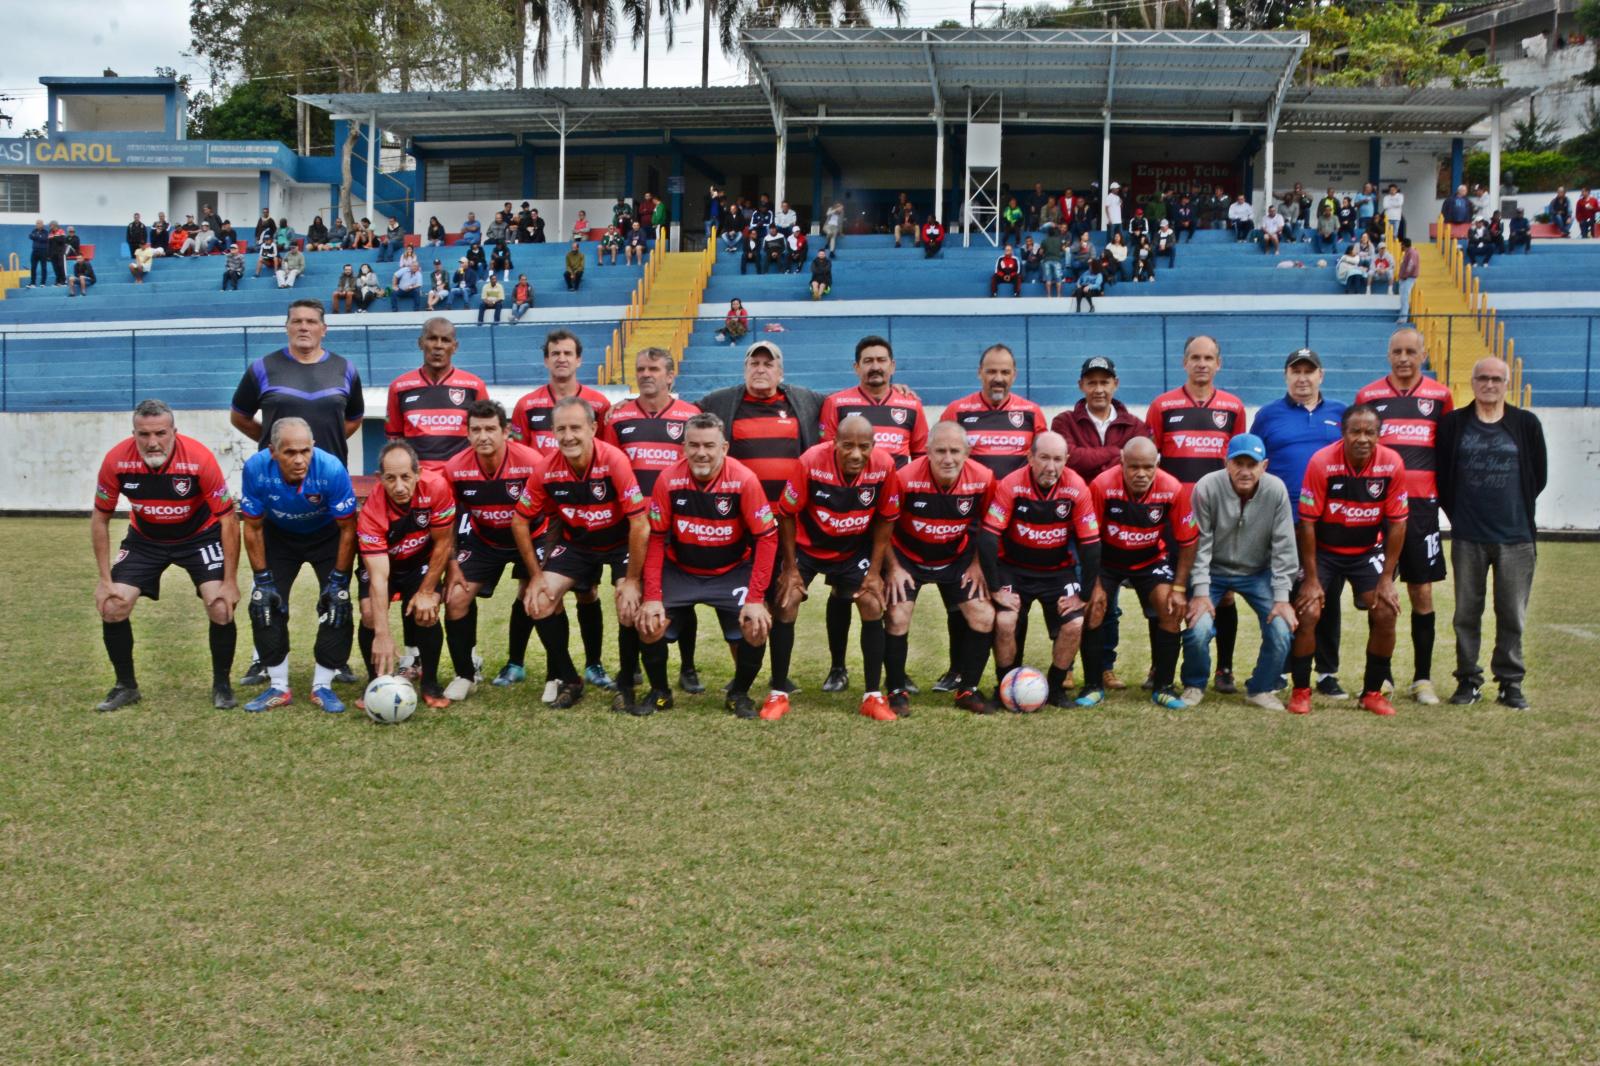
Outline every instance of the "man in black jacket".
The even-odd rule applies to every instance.
[[[1452,525],[1451,566],[1454,576],[1456,602],[1455,617],[1458,686],[1450,702],[1461,706],[1479,701],[1484,676],[1478,662],[1488,573],[1493,570],[1496,632],[1490,667],[1499,688],[1498,703],[1517,710],[1530,706],[1521,688],[1525,673],[1521,644],[1536,555],[1535,501],[1547,483],[1547,455],[1542,427],[1536,415],[1505,403],[1511,374],[1505,361],[1487,357],[1474,365],[1472,383],[1475,403],[1445,415],[1438,428],[1437,457],[1440,502]]]
[[[141,248],[148,239],[148,230],[139,213],[135,211],[132,221],[126,228],[126,241],[129,251],[129,255]]]

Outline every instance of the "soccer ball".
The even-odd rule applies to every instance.
[[[417,707],[417,693],[409,682],[398,676],[386,675],[375,678],[367,687],[363,699],[366,712],[370,719],[380,724],[397,724],[411,717]]]
[[[1048,681],[1039,671],[1030,667],[1018,667],[1007,673],[999,687],[999,698],[1008,711],[1023,713],[1031,713],[1040,709],[1046,702],[1049,692]]]

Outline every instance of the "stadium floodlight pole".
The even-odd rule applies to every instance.
[[[1487,209],[1491,214],[1499,208],[1501,193],[1501,106],[1498,101],[1492,105],[1490,118],[1491,124],[1490,132],[1488,188],[1489,202]]]

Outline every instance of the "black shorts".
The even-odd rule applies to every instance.
[[[518,581],[526,580],[529,575],[516,548],[501,548],[484,542],[469,530],[458,536],[458,548],[455,559],[464,581],[480,585],[476,597],[487,598],[493,595],[507,565],[511,565],[513,578]],[[543,562],[543,545],[535,545],[536,558]]]
[[[962,580],[971,564],[975,549],[969,547],[968,551],[954,561],[944,566],[931,568],[916,562],[898,550],[894,549],[897,564],[912,576],[914,583],[909,597],[914,603],[921,588],[925,585],[933,585],[937,587],[947,610],[957,610],[961,603],[979,598],[978,591],[974,586],[962,586]]]
[[[391,565],[388,581],[390,592],[390,601],[408,601],[418,590],[429,569],[425,561],[420,566],[397,569]],[[370,598],[370,577],[364,565],[358,569],[357,578],[359,599],[365,600]]]
[[[740,639],[739,613],[745,604],[754,564],[748,561],[723,574],[705,575],[684,572],[669,560],[664,563],[662,570],[662,602],[671,619],[666,639],[675,640],[681,617],[699,605],[709,606],[715,611],[725,639],[732,642]]]
[[[262,529],[267,567],[287,609],[293,584],[303,566],[309,564],[313,569],[319,590],[336,564],[340,535],[338,523],[331,523],[322,529],[304,533],[283,530],[264,520]]]
[[[1368,609],[1358,598],[1375,590],[1386,560],[1382,550],[1375,548],[1371,551],[1356,555],[1341,555],[1319,550],[1316,554],[1317,579],[1324,593],[1325,602],[1332,602],[1337,599],[1345,583],[1350,585],[1358,611]]]
[[[1172,585],[1176,576],[1170,559],[1164,559],[1156,565],[1146,570],[1136,571],[1101,570],[1096,582],[1106,591],[1108,606],[1115,601],[1116,594],[1121,587],[1126,586],[1134,591],[1147,617],[1153,617],[1151,599],[1154,590],[1161,585]]]
[[[824,575],[827,584],[837,590],[854,589],[860,585],[871,565],[870,555],[865,553],[838,560],[824,560],[818,559],[797,548],[796,552],[797,566],[804,586],[808,586],[818,574]]]
[[[543,562],[544,570],[572,579],[575,592],[586,592],[598,586],[603,580],[605,566],[610,566],[612,584],[616,584],[624,574],[628,563],[628,553],[626,547],[607,552],[596,552],[584,547],[567,543],[559,543],[551,549]]]
[[[112,561],[111,578],[113,583],[133,586],[139,589],[140,595],[151,600],[159,600],[162,575],[168,566],[179,566],[186,570],[197,591],[205,583],[222,580],[225,574],[220,522],[190,539],[171,542],[153,540],[131,530],[126,535]]]
[[[1031,571],[1008,566],[1003,563],[998,566],[999,591],[1013,591],[1021,598],[1019,614],[1026,615],[1034,602],[1038,602],[1043,612],[1049,637],[1054,641],[1062,624],[1081,618],[1084,613],[1082,608],[1064,614],[1060,611],[1058,601],[1063,596],[1083,596],[1079,573],[1075,566],[1056,571]]]
[[[1409,502],[1409,515],[1397,570],[1399,579],[1406,584],[1421,584],[1443,581],[1447,575],[1439,521],[1439,505],[1437,501],[1413,498]]]

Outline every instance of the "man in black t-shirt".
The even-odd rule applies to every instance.
[[[309,424],[318,447],[333,454],[348,466],[347,439],[359,429],[365,408],[359,375],[351,362],[321,347],[326,331],[323,306],[319,300],[309,299],[291,303],[286,323],[288,346],[250,363],[232,399],[231,419],[233,426],[264,449],[268,445],[273,422],[282,417],[299,417]]]

